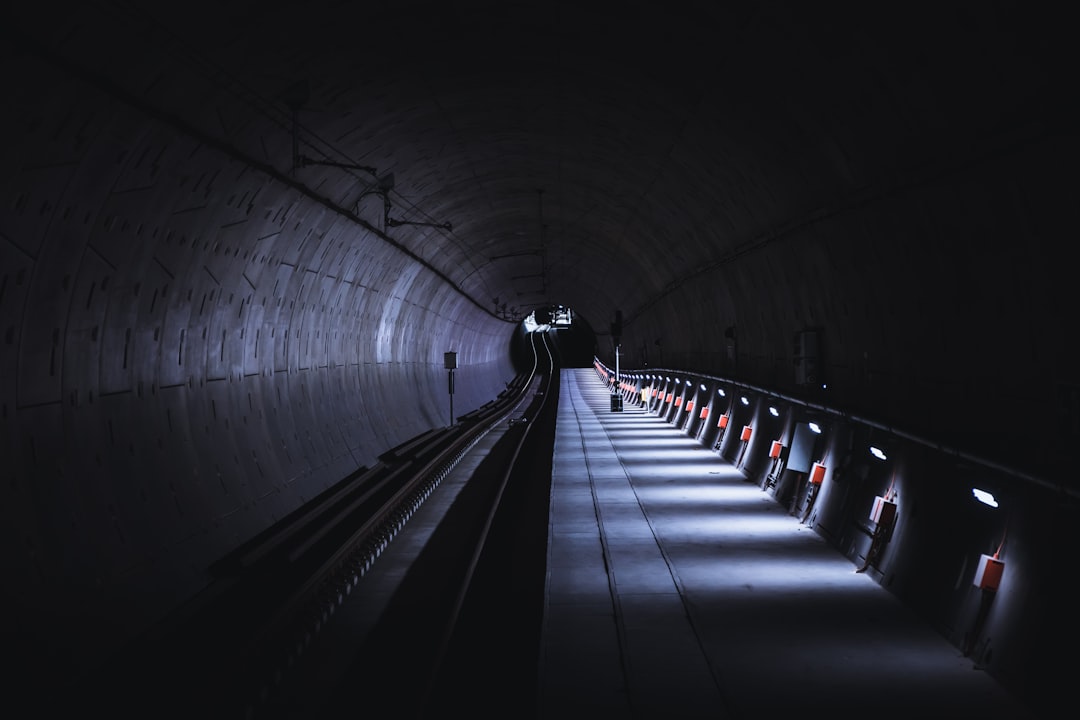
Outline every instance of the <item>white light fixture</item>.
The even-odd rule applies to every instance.
[[[748,405],[749,401],[747,397],[745,396],[741,396],[741,401],[743,405]]]
[[[722,388],[718,388],[717,392],[719,396],[723,397],[727,394],[725,392]]]
[[[779,412],[776,407],[770,405],[769,410],[770,414],[775,417],[778,417],[779,413]]]
[[[886,460],[887,457],[883,450],[874,446],[869,446],[870,453],[876,457],[881,460]]]
[[[972,491],[974,497],[981,502],[992,507],[998,507],[998,503],[992,494],[992,493],[975,488],[973,488]]]
[[[707,389],[705,384],[703,382],[700,386],[701,391],[705,391]]]
[[[820,426],[814,422],[809,422],[808,425],[809,429],[816,434],[820,434],[822,432]]]

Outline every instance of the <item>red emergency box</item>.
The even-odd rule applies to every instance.
[[[885,499],[884,497],[876,496],[870,514],[870,519],[879,525],[885,526],[891,524],[895,518],[896,512],[896,503]]]
[[[980,588],[990,590],[997,590],[1003,574],[1004,562],[992,556],[983,554],[980,558],[976,571],[973,584]]]

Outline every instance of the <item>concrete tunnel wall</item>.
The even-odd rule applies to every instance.
[[[861,191],[813,205],[822,175],[791,177],[785,195],[800,200],[782,214],[801,218],[776,232],[743,231],[749,242],[737,253],[687,271],[679,283],[640,290],[658,299],[625,318],[620,353],[623,368],[676,368],[733,376],[850,410],[1055,477],[1068,470],[1063,438],[1074,437],[1075,421],[1065,416],[1060,426],[1047,429],[1024,419],[1060,417],[1075,381],[1069,327],[1077,305],[1069,289],[1071,268],[1061,262],[1059,238],[1073,211],[1061,192],[1071,185],[1063,158],[1078,156],[1077,140],[1044,123],[1034,106],[1013,135],[973,132],[956,136],[957,144],[936,148],[937,156],[920,149],[927,165],[871,185]],[[793,338],[802,330],[815,330],[820,338],[817,383],[800,385],[793,363]],[[673,237],[642,254],[651,263],[683,256],[683,244]],[[629,297],[652,280],[647,277],[619,288]],[[599,344],[602,361],[615,366],[610,340]]]
[[[509,350],[516,324],[494,318],[374,229],[309,198],[283,178],[216,149],[60,71],[16,89],[18,117],[7,116],[5,137],[17,140],[3,158],[4,199],[0,212],[0,320],[3,346],[0,386],[5,606],[5,624],[57,640],[58,646],[25,649],[62,668],[65,652],[104,653],[206,585],[209,564],[361,466],[374,466],[380,453],[450,419],[444,351],[459,352],[454,411],[458,416],[494,398],[516,374]]]

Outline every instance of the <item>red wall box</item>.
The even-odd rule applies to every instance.
[[[704,419],[708,417],[709,411],[709,410],[708,406],[706,406],[701,408],[700,415],[700,419]]]
[[[720,416],[717,427],[722,428],[726,428],[728,424],[729,418],[728,414],[725,413]]]
[[[988,590],[997,590],[1003,574],[1004,562],[992,556],[983,554],[980,559],[975,575],[973,583],[977,587]]]
[[[892,523],[896,514],[896,503],[888,500],[878,495],[874,500],[870,515],[870,519],[879,525],[888,525]]]
[[[823,481],[826,468],[821,462],[815,462],[812,467],[809,480],[810,479],[811,484],[820,485]]]
[[[682,404],[682,396],[678,396],[675,401],[675,406],[679,408]]]
[[[752,428],[749,424],[743,427],[740,437],[740,440],[745,441],[749,441],[752,433]]]
[[[693,400],[691,400],[687,402],[686,407],[686,412],[689,413],[693,411],[694,405],[695,404]]]
[[[782,443],[778,440],[774,440],[771,445],[769,455],[770,458],[778,458],[780,454],[783,447]]]

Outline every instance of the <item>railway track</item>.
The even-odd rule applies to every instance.
[[[386,452],[374,468],[362,468],[266,532],[218,561],[210,570],[215,579],[203,594],[79,686],[71,700],[112,713],[112,717],[243,718],[309,717],[310,708],[345,704],[355,713],[358,705],[382,712],[384,704],[399,705],[397,714],[418,717],[435,704],[443,715],[448,703],[476,703],[459,692],[462,671],[483,662],[487,673],[515,674],[537,658],[524,649],[539,639],[549,474],[535,458],[550,458],[558,376],[543,332],[530,335],[535,359],[533,370],[518,377],[498,399],[461,418],[454,427],[433,430]],[[308,698],[290,685],[311,656],[319,635],[333,630],[337,611],[351,594],[365,591],[364,579],[412,517],[468,453],[493,430],[499,436],[451,506],[390,607],[356,653],[352,687],[341,688],[328,698]],[[513,605],[535,618],[535,622],[516,622],[513,634],[492,618]],[[508,676],[500,687],[515,687],[515,695],[534,690]]]

